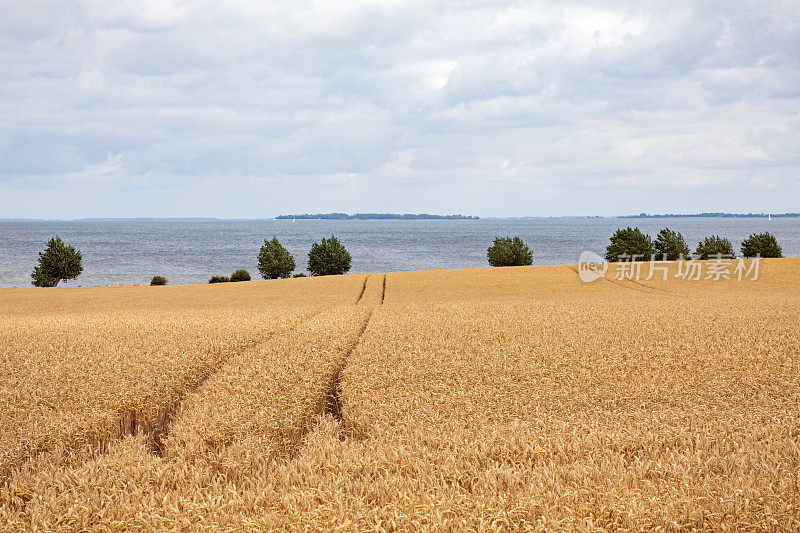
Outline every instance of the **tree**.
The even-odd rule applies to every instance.
[[[263,245],[260,250],[258,257],[258,269],[264,279],[272,279],[285,278],[289,277],[295,268],[295,261],[292,255],[280,243],[274,235],[272,241],[265,240]]]
[[[660,230],[654,243],[654,246],[658,259],[664,259],[672,261],[677,260],[682,257],[688,258],[690,252],[681,233],[664,228]]]
[[[518,236],[513,237],[495,237],[493,245],[487,249],[487,258],[489,263],[492,267],[513,266],[526,266],[532,264],[532,252],[529,248]]]
[[[222,276],[215,275],[210,278],[208,283],[211,284],[219,283],[230,282],[230,278],[223,276]]]
[[[698,243],[695,254],[698,258],[704,260],[715,257],[724,256],[733,257],[734,253],[733,248],[729,240],[716,235],[707,237],[702,241]]]
[[[782,257],[782,249],[778,244],[776,239],[771,233],[763,233],[761,234],[752,234],[742,242],[741,247],[742,254],[746,257],[754,257],[759,256],[763,258],[778,258]]]
[[[167,284],[167,280],[164,276],[156,275],[151,280],[150,285],[153,286],[162,286]]]
[[[56,287],[61,280],[69,280],[77,278],[83,270],[81,253],[72,246],[64,243],[57,234],[47,244],[44,252],[39,253],[38,265],[34,269],[31,275],[33,285],[39,287]]]
[[[624,229],[620,228],[615,231],[610,239],[610,245],[606,248],[605,259],[610,262],[616,262],[622,260],[648,260],[654,255],[655,251],[651,238],[636,228],[628,227]]]
[[[250,281],[251,277],[248,271],[243,269],[239,269],[234,272],[229,278],[230,282]]]
[[[322,238],[321,243],[313,243],[310,251],[308,255],[308,269],[312,276],[339,275],[346,273],[350,270],[351,262],[351,255],[333,234],[329,239]]]

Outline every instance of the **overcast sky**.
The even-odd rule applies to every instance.
[[[595,2],[383,1],[218,1],[0,0],[0,218],[157,217],[198,216],[252,218],[299,212],[434,212],[495,216],[608,215],[644,212],[755,211],[800,211],[800,8],[797,1]]]

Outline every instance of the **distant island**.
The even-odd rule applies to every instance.
[[[345,213],[321,213],[319,214],[306,214],[284,215],[277,216],[275,220],[298,219],[314,219],[337,220],[421,220],[427,220],[431,219],[438,220],[476,220],[480,217],[457,214],[453,215],[413,214],[375,213],[357,213],[352,215]]]
[[[712,217],[731,218],[763,218],[774,217],[778,218],[785,217],[800,217],[800,213],[749,213],[745,214],[737,213],[713,212],[705,212],[707,213],[689,214],[655,214],[641,213],[637,215],[625,215],[620,218],[708,218]]]

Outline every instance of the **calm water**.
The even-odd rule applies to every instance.
[[[146,285],[154,274],[164,275],[170,284],[205,283],[212,274],[227,275],[242,267],[258,279],[257,254],[264,239],[275,235],[295,257],[299,271],[305,271],[310,244],[334,233],[345,245],[353,257],[352,273],[487,266],[486,250],[495,236],[518,235],[532,247],[534,264],[576,263],[581,250],[590,250],[602,254],[612,232],[618,227],[637,226],[653,236],[664,226],[681,232],[692,250],[703,236],[719,234],[730,239],[738,252],[740,241],[753,232],[769,231],[776,236],[786,257],[800,257],[800,218],[752,219],[716,218],[623,219],[594,219],[560,218],[556,219],[498,219],[450,221],[143,221],[11,222],[0,222],[0,286],[30,286],[30,274],[48,239],[56,233],[83,253],[84,274],[66,285]]]

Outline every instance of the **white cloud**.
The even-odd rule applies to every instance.
[[[243,0],[225,3],[169,0],[52,2],[37,0],[21,3],[0,2],[0,208],[5,216],[169,216],[192,215],[259,217],[290,210],[455,211],[489,215],[577,214],[593,206],[591,213],[682,211],[687,186],[704,210],[796,210],[800,164],[796,141],[800,128],[800,14],[791,2],[746,3],[534,2],[324,1],[262,2]],[[38,200],[50,193],[70,202],[68,208]]]

